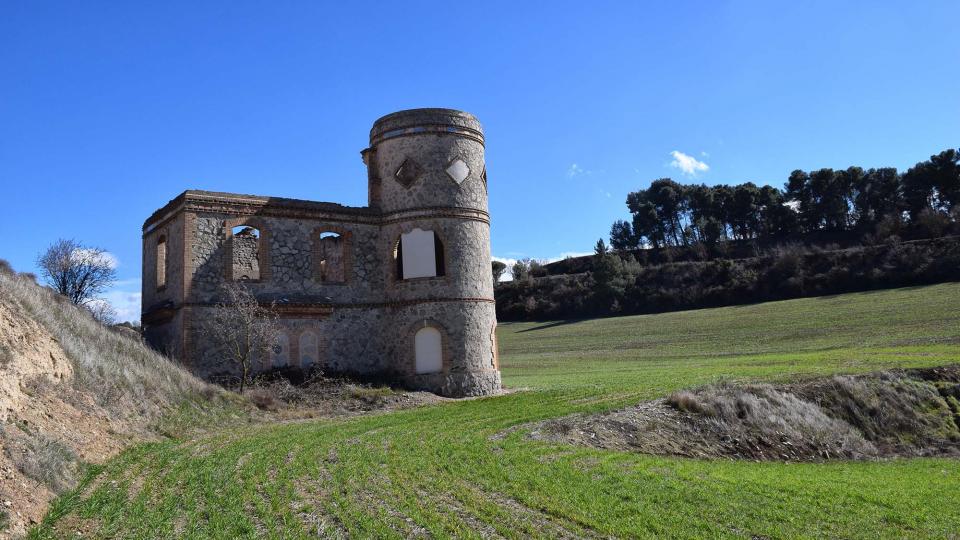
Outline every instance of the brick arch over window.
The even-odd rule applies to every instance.
[[[225,220],[225,277],[227,281],[237,281],[243,276],[238,273],[243,265],[239,265],[237,260],[240,255],[237,248],[246,249],[251,244],[246,244],[241,248],[237,236],[242,233],[246,236],[246,239],[249,243],[249,235],[243,232],[249,229],[255,230],[256,240],[250,243],[256,248],[256,257],[257,273],[256,277],[249,276],[248,280],[252,282],[263,282],[269,280],[270,276],[269,230],[261,219],[254,217],[240,217]]]
[[[429,319],[419,321],[410,327],[408,331],[408,346],[410,361],[409,372],[415,375],[424,375],[449,371],[451,358],[449,335],[444,326],[437,321]]]
[[[353,272],[353,257],[352,232],[340,226],[330,225],[316,228],[311,236],[312,276],[317,281],[329,284],[342,284],[347,283],[351,280]]]
[[[422,229],[417,227],[407,232],[401,233],[392,246],[392,258],[394,270],[394,279],[400,280],[431,277],[441,277],[446,275],[447,258],[445,245],[439,233],[431,229]]]
[[[157,290],[162,290],[166,287],[167,277],[167,269],[168,249],[167,238],[166,234],[162,234],[157,238],[156,249],[156,254],[155,282]]]

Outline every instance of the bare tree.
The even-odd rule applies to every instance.
[[[281,331],[273,305],[266,307],[262,306],[248,287],[240,283],[228,283],[223,286],[223,301],[217,304],[211,314],[205,318],[201,332],[211,345],[225,360],[240,366],[241,378],[239,392],[243,393],[248,381],[254,360],[265,358],[277,343]]]
[[[84,306],[98,322],[106,326],[110,326],[116,323],[118,314],[111,304],[105,300],[101,299],[96,299],[89,302]]]
[[[59,239],[38,257],[37,263],[45,282],[60,294],[67,297],[74,305],[86,305],[95,299],[96,295],[110,287],[116,280],[115,262],[106,250],[94,247],[86,247],[73,240]]]

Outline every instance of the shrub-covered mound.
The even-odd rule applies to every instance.
[[[835,376],[786,385],[720,383],[674,393],[667,398],[616,411],[593,415],[574,415],[537,424],[530,436],[537,439],[656,454],[704,458],[727,458],[761,460],[816,461],[831,459],[866,459],[901,456],[960,456],[960,365],[936,368],[886,371],[860,375]]]

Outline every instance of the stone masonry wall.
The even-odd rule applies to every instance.
[[[240,367],[229,364],[201,338],[201,326],[220,300],[223,283],[241,278],[263,304],[276,306],[283,332],[275,349],[255,364],[256,371],[282,367],[319,367],[327,373],[375,374],[392,377],[406,385],[455,396],[492,394],[501,388],[497,357],[484,146],[479,124],[471,115],[443,109],[397,112],[378,121],[371,133],[371,147],[362,153],[369,166],[370,208],[349,208],[334,204],[205,192],[186,192],[148,219],[144,235],[144,321],[153,320],[145,329],[149,341],[183,359],[196,373],[211,378],[237,375]],[[401,235],[416,228],[433,231],[443,248],[444,276],[400,280],[397,275],[394,248]],[[436,329],[440,334],[442,369],[437,373],[417,374],[415,336],[424,326]],[[158,290],[153,285],[157,237],[162,233],[167,239],[167,286]],[[243,227],[255,227],[260,235],[232,232]]]

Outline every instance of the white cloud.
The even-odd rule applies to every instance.
[[[501,276],[499,282],[512,281],[512,276],[510,272],[511,267],[515,264],[518,259],[514,258],[493,256],[492,259],[494,261],[499,261],[505,264],[507,268]]]
[[[137,322],[140,320],[142,294],[138,291],[111,290],[103,295],[103,300],[108,301],[117,313],[117,321],[122,322],[126,321]]]
[[[696,177],[698,173],[709,171],[709,166],[704,162],[698,160],[692,156],[688,155],[674,149],[670,154],[674,159],[670,162],[670,166],[681,170],[684,175],[692,177]]]
[[[72,251],[72,259],[80,261],[90,261],[98,263],[102,263],[112,268],[117,268],[119,265],[119,260],[112,254],[106,251],[98,252],[94,250],[86,248],[82,248]]]
[[[577,164],[573,163],[569,168],[566,175],[570,178],[581,175],[586,174],[590,174],[591,171],[585,170]]]

